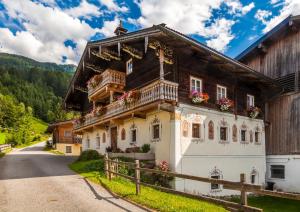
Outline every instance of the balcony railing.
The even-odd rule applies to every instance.
[[[89,98],[95,95],[104,88],[109,85],[114,85],[117,89],[119,86],[122,90],[125,85],[126,78],[125,73],[119,71],[111,70],[113,69],[108,69],[102,73],[99,77],[100,78],[95,87],[89,87],[88,90],[88,94]],[[105,91],[107,91],[106,89]]]
[[[103,113],[99,116],[94,116],[90,114],[86,116],[84,121],[75,123],[74,128],[77,129],[91,125],[95,123],[99,123],[107,120],[108,119],[121,114],[138,108],[142,108],[145,106],[160,100],[168,102],[178,102],[178,84],[176,83],[164,80],[158,80],[144,87],[139,90],[139,98],[131,103],[127,104],[122,104],[119,100],[110,104],[103,108]]]

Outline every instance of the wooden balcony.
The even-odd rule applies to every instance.
[[[110,91],[115,91],[122,92],[125,85],[126,78],[125,73],[118,71],[113,70],[111,69],[107,69],[98,77],[100,78],[95,87],[89,87],[88,90],[88,96],[89,100],[93,101],[102,98],[104,98],[110,95]]]
[[[155,108],[159,103],[164,102],[173,104],[178,102],[178,84],[176,83],[164,80],[158,80],[144,87],[139,90],[139,98],[135,101],[131,103],[127,104],[121,104],[120,100],[112,103],[103,108],[103,114],[98,116],[91,115],[87,115],[84,121],[80,122],[74,124],[74,130],[78,132],[79,131],[98,125],[100,125],[113,119],[120,119],[129,117],[133,113],[145,111]]]

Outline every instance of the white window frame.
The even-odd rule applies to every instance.
[[[132,73],[133,71],[133,61],[131,57],[128,61],[127,59],[126,66],[126,74],[128,75]],[[131,64],[131,67],[127,66],[130,64]]]
[[[100,149],[101,143],[101,138],[99,134],[97,132],[96,139],[96,149]]]
[[[68,145],[66,147],[65,153],[66,151],[66,154],[71,154],[72,152],[72,146]],[[68,148],[70,148],[70,152],[67,151]]]
[[[217,99],[216,97],[217,101],[221,99],[222,98],[227,98],[227,87],[226,86],[222,86],[218,84],[217,85],[217,93],[216,91]],[[221,91],[221,93],[219,93],[219,88]],[[224,90],[224,94],[223,92]]]
[[[240,128],[239,133],[239,137],[240,143],[244,144],[248,144],[250,139],[250,133],[251,133],[247,126],[243,124]],[[242,141],[242,131],[245,131],[245,141]]]
[[[191,92],[195,90],[199,92],[202,92],[203,90],[203,86],[202,79],[200,78],[195,77],[191,76],[190,77],[190,90]],[[199,83],[199,88],[198,90],[197,83],[198,81]],[[193,79],[195,83],[193,86]],[[193,88],[194,86],[194,90]]]
[[[285,165],[279,164],[273,164],[271,165],[270,166],[270,178],[272,179],[285,180],[286,178],[286,169]],[[284,174],[283,178],[275,177],[272,175],[272,167],[274,166],[283,166],[283,173],[284,171],[283,176]]]
[[[253,95],[247,94],[247,109],[249,109],[252,105],[254,108],[255,104],[255,96]]]

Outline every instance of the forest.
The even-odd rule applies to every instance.
[[[42,63],[22,56],[12,55],[4,53],[0,53],[0,143],[11,143],[15,145],[20,145],[41,139],[48,123],[74,118],[74,113],[63,111],[61,103],[64,96],[67,90],[68,85],[74,71],[75,67],[71,65],[59,65],[51,63]]]

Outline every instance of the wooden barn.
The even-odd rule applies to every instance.
[[[266,104],[265,112],[266,132],[267,173],[267,180],[271,186],[275,183],[274,187],[287,191],[296,192],[300,192],[300,91],[299,93],[300,83],[299,75],[300,69],[300,16],[290,16],[283,21],[270,31],[239,55],[236,59],[257,71],[277,81],[284,89],[281,94],[275,97]]]

